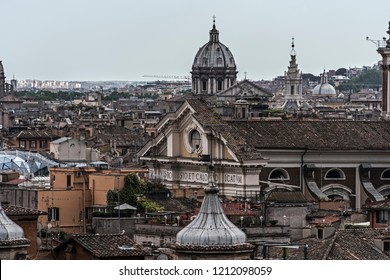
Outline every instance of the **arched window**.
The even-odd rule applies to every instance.
[[[381,175],[381,178],[379,179],[384,180],[390,180],[390,169],[387,169],[383,171]]]
[[[289,180],[290,178],[288,172],[286,170],[278,168],[271,171],[269,175],[269,180]]]
[[[201,142],[201,138],[200,134],[197,130],[193,130],[190,134],[190,144],[193,150],[198,150],[200,148]]]
[[[344,172],[342,170],[335,168],[333,169],[331,169],[326,172],[325,177],[326,180],[346,180]]]

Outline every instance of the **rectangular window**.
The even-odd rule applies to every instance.
[[[207,83],[208,82],[204,81],[202,83],[202,91],[207,91]]]
[[[319,227],[318,232],[318,239],[323,239],[323,229],[320,229]]]
[[[217,90],[220,91],[222,90],[222,81],[218,81],[217,84]]]
[[[59,208],[57,207],[50,207],[52,208],[48,208],[48,220],[51,221],[53,220],[58,221],[59,219]]]
[[[25,148],[26,147],[26,143],[25,140],[20,140],[19,143],[19,147],[21,148]]]
[[[294,85],[291,85],[290,92],[291,95],[294,95],[294,89],[295,91]]]
[[[40,143],[40,148],[47,148],[47,140],[41,140]]]
[[[71,185],[71,175],[67,175],[67,185],[65,186],[70,187]]]
[[[376,223],[378,223],[387,224],[388,220],[388,210],[377,210],[376,213]]]
[[[389,252],[390,250],[390,241],[385,241],[384,244],[384,251],[385,251]]]
[[[36,148],[36,142],[37,141],[34,140],[30,141],[30,148]]]

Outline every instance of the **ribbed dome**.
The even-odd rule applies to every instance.
[[[336,96],[336,91],[334,87],[328,83],[328,78],[324,70],[324,72],[321,76],[321,83],[319,84],[315,87],[314,88],[312,92],[313,95],[332,96]]]
[[[210,32],[210,38],[209,42],[202,46],[197,53],[194,60],[193,67],[214,67],[212,68],[221,67],[231,67],[235,68],[236,67],[233,55],[230,51],[228,47],[227,47],[219,41],[219,32],[216,28],[214,22],[213,28]]]
[[[7,241],[21,239],[25,239],[24,234],[24,232],[22,228],[10,219],[8,217],[5,213],[1,206],[0,207],[0,241]]]
[[[176,243],[180,245],[234,245],[246,243],[246,235],[229,220],[224,213],[219,201],[218,195],[219,189],[211,182],[208,187],[205,188],[205,196],[201,206],[200,212],[192,222],[180,231],[178,233],[176,237]]]
[[[312,94],[315,95],[336,95],[336,91],[334,87],[332,85],[328,84],[318,84],[313,90]]]

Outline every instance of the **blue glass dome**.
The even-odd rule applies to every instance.
[[[59,165],[56,162],[46,158],[38,153],[34,153],[21,151],[0,151],[0,170],[14,170],[24,175],[34,174],[35,175],[48,175],[48,167],[53,167]]]

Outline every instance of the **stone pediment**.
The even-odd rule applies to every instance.
[[[240,82],[217,94],[217,100],[224,100],[228,98],[230,99],[228,100],[245,99],[250,99],[255,98],[255,99],[259,98],[264,99],[264,98],[268,99],[273,97],[272,93],[268,90],[259,86],[252,82],[248,80],[244,80]]]

